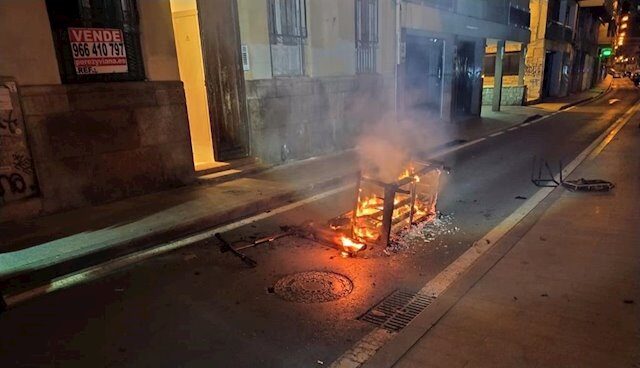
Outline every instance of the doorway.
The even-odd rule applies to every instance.
[[[473,98],[472,100],[475,77],[475,43],[470,41],[458,41],[456,56],[454,60],[454,76],[455,80],[453,100],[454,98],[454,110],[457,116],[461,116],[470,115],[471,113]]]
[[[414,36],[407,36],[406,46],[404,107],[409,111],[413,109],[425,111],[439,117],[441,112],[442,90],[444,40],[439,39]]]
[[[211,169],[225,164],[222,162],[245,157],[249,154],[247,121],[245,105],[244,78],[241,65],[238,18],[234,0],[225,0],[216,2],[192,0],[170,0],[174,34],[180,77],[184,85],[195,169],[199,171]]]
[[[197,5],[195,0],[170,0],[172,15],[174,36],[180,76],[184,86],[191,138],[193,158],[196,171],[205,170],[215,166],[214,150],[211,130],[211,126],[204,75],[204,67],[197,11]]]

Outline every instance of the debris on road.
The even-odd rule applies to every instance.
[[[187,261],[197,258],[197,256],[193,253],[188,253],[183,256],[183,260],[186,261]]]
[[[598,179],[592,180],[582,178],[577,180],[567,180],[562,182],[562,185],[569,190],[574,191],[604,192],[609,191],[615,187],[613,183],[603,180]]]
[[[389,247],[390,251],[397,253],[407,249],[413,245],[422,245],[433,242],[433,241],[442,236],[455,234],[459,232],[460,228],[454,225],[454,219],[453,214],[446,214],[439,212],[431,222],[423,222],[412,226],[394,237],[392,243]]]
[[[581,178],[577,180],[563,180],[563,166],[561,161],[559,162],[558,175],[559,179],[557,180],[547,161],[542,159],[538,162],[536,158],[534,157],[531,175],[531,180],[537,187],[555,187],[562,186],[571,191],[600,192],[608,192],[616,186],[611,182],[599,179],[587,179]],[[543,177],[543,168],[547,170],[548,175],[547,177]]]
[[[239,258],[247,265],[252,268],[257,267],[257,262],[249,257],[233,248],[222,236],[219,232],[214,235],[221,243],[220,250],[223,253],[227,251],[230,251]]]

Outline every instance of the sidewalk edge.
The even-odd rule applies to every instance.
[[[162,231],[152,232],[136,238],[109,246],[62,262],[51,262],[50,264],[17,272],[0,275],[0,295],[40,286],[57,277],[67,274],[119,257],[138,251],[153,248],[160,242],[185,237],[202,231],[209,228],[224,225],[270,209],[286,203],[288,201],[305,198],[345,183],[351,176],[355,176],[356,171],[343,173],[320,182],[312,183],[302,188],[288,191],[263,199],[239,206],[233,207],[221,213],[206,217]]]

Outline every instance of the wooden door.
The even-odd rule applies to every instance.
[[[205,82],[206,83],[216,160],[221,161],[245,157],[249,154],[249,149],[245,92],[244,81],[240,49],[240,34],[236,0],[197,0],[197,4],[204,62]]]

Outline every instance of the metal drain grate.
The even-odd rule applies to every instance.
[[[405,327],[420,313],[436,300],[435,296],[413,293],[401,290],[396,290],[360,317],[357,319],[371,323],[391,331],[399,331]]]

